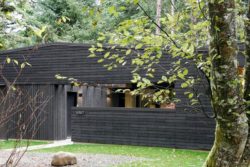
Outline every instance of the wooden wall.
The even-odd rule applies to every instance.
[[[47,99],[49,100],[44,110],[40,112],[42,114],[38,117],[38,121],[43,123],[38,127],[37,126],[38,131],[34,137],[34,139],[49,140],[59,140],[66,139],[67,137],[67,92],[74,92],[78,91],[70,86],[64,85],[19,85],[19,87],[30,96],[35,96],[35,92],[42,92],[43,95],[38,102],[43,102],[43,100]],[[16,115],[11,121],[6,124],[4,128],[1,128],[0,133],[0,138],[15,138],[17,133],[16,124],[18,119]],[[24,121],[29,117],[29,112],[25,112],[23,116]],[[24,104],[28,99],[24,96],[23,100]],[[30,135],[26,136],[30,138]],[[33,125],[36,123],[34,121]]]
[[[49,44],[30,47],[0,52],[0,60],[3,60],[7,56],[14,58],[20,61],[27,61],[33,66],[25,68],[17,83],[21,86],[34,91],[38,89],[42,89],[45,95],[51,97],[51,100],[47,107],[46,120],[37,134],[37,138],[42,139],[66,139],[66,125],[67,127],[66,116],[67,109],[66,102],[67,98],[66,93],[68,91],[72,91],[67,80],[59,80],[55,78],[56,73],[68,77],[72,77],[84,82],[89,83],[89,85],[108,84],[129,84],[132,77],[130,72],[133,67],[130,62],[124,66],[108,71],[104,68],[102,64],[97,63],[98,58],[88,58],[90,45],[59,43],[55,43],[53,44]],[[88,107],[107,107],[107,96],[101,87],[85,86],[82,91],[83,97],[83,106]],[[184,95],[185,90],[181,88],[180,83],[176,82],[174,88],[176,92],[176,97],[182,101],[175,106],[178,111],[184,111],[183,107],[188,108],[190,100]],[[173,61],[172,57],[168,54],[164,54],[160,62],[160,66],[166,68],[164,69],[156,67],[156,78],[159,77],[172,68],[171,62]],[[11,63],[6,65],[4,73],[11,82],[17,75],[13,64]],[[204,107],[204,112],[211,112],[210,98],[207,96],[200,96]],[[189,75],[196,78],[198,76],[197,69],[193,64],[188,64],[189,70]],[[199,93],[206,93],[207,82],[205,85],[198,85]],[[207,53],[207,50],[200,50],[199,53]],[[0,77],[0,85],[4,84]],[[141,111],[141,109],[137,109],[136,110]],[[202,79],[206,82],[205,78]],[[100,53],[99,56],[103,56]]]
[[[33,66],[25,68],[17,84],[27,85],[31,84],[42,85],[52,84],[57,85],[70,85],[66,80],[59,80],[55,78],[56,73],[68,77],[72,77],[80,81],[88,83],[90,85],[117,84],[129,84],[132,78],[131,71],[134,67],[129,62],[124,66],[109,71],[103,67],[103,64],[97,63],[98,58],[90,58],[88,57],[90,53],[88,49],[92,46],[91,45],[63,43],[54,43],[50,44],[42,45],[0,52],[0,61],[7,56],[17,59],[21,61],[27,60]],[[85,86],[82,93],[84,100],[82,106],[91,107],[102,107],[109,106],[106,104],[107,98],[104,91],[101,91],[102,88],[98,86]],[[173,68],[173,58],[167,52],[162,58],[158,66],[155,66],[156,70],[154,81],[157,81],[157,79]],[[203,105],[205,106],[206,110],[211,108],[210,97],[206,97],[206,89],[210,88],[205,78],[203,78],[204,84],[201,84],[198,92],[205,94],[201,96]],[[175,84],[174,89],[176,92],[176,97],[182,100],[179,104],[189,106],[190,100],[183,94],[186,90],[181,88],[181,84],[178,80]],[[11,81],[17,75],[13,64],[7,64],[4,73]],[[195,78],[200,77],[199,72],[194,63],[190,62],[187,65],[189,69],[189,76]],[[197,52],[205,54],[207,53],[207,49],[202,49]],[[3,83],[0,77],[0,85]],[[98,56],[102,57],[101,52]],[[142,74],[143,70],[138,72]],[[58,107],[63,107],[63,105],[59,105]],[[60,91],[60,87],[56,90]],[[66,99],[58,99],[64,101]],[[61,115],[59,119],[63,119]]]
[[[107,105],[107,88],[106,88],[99,86],[83,86],[82,90],[83,102],[83,106],[86,107],[106,107]]]
[[[22,74],[18,81],[18,84],[27,84],[31,83],[36,84],[70,84],[65,80],[60,80],[56,79],[55,75],[58,74],[68,77],[72,77],[80,81],[88,83],[97,84],[124,84],[129,83],[132,78],[131,72],[134,67],[128,59],[126,66],[121,66],[110,71],[103,67],[104,63],[97,63],[98,59],[102,58],[105,53],[97,53],[98,57],[94,58],[89,58],[90,53],[89,49],[91,45],[82,44],[62,43],[53,43],[51,44],[41,45],[24,48],[17,49],[13,50],[9,50],[0,52],[0,61],[4,60],[8,55],[8,57],[16,59],[21,62],[28,61],[33,67],[27,67],[23,69]],[[159,65],[152,66],[156,68],[155,77],[160,77],[166,73],[166,71],[171,70],[173,66],[172,64],[173,60],[172,56],[166,53],[162,56]],[[12,67],[15,66],[11,63],[5,65],[4,74],[9,80],[13,80],[16,76],[16,70]],[[146,69],[141,68],[137,73],[145,74]],[[196,73],[195,69],[190,69],[188,73],[192,74]],[[208,50],[199,50],[199,53],[203,53],[206,54]],[[0,84],[4,84],[1,78],[0,79]],[[122,52],[118,54],[126,54]],[[111,51],[116,53],[118,51]]]
[[[176,148],[197,149],[210,149],[213,143],[215,124],[214,120],[209,118],[205,117],[203,113],[183,111],[185,109],[173,110],[155,109],[123,108],[72,108],[73,112],[72,119],[72,140],[76,142],[104,143],[113,144],[141,145],[148,146],[159,146]]]
[[[39,129],[34,137],[34,138],[39,139],[52,139],[54,138],[54,134],[53,132],[54,128],[53,124],[54,112],[50,112],[54,110],[53,98],[54,99],[55,98],[54,93],[54,85],[23,85],[21,86],[15,86],[19,89],[21,89],[22,93],[22,99],[21,103],[25,104],[29,103],[29,100],[34,98],[38,92],[39,94],[39,100],[35,102],[38,104],[34,104],[37,105],[39,104],[37,103],[45,103],[49,98],[49,102],[48,102],[43,110],[39,110],[36,114],[29,126],[30,126],[29,129],[32,129],[32,126],[36,126],[35,128],[39,128]],[[6,124],[4,125],[6,130],[6,131],[1,133],[5,133],[4,134],[3,138],[13,138],[17,137],[18,131],[17,127],[17,123],[20,119],[20,113],[22,114],[22,121],[26,122],[26,121],[30,119],[31,114],[33,111],[24,109],[26,110],[21,110],[18,114],[14,115],[12,119]],[[28,139],[29,138],[31,137],[31,131],[27,133],[26,134]],[[3,87],[0,88],[3,89]]]

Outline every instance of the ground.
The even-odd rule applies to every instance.
[[[119,145],[97,144],[75,144],[67,146],[46,149],[38,151],[44,153],[49,152],[68,151],[66,152],[81,153],[95,154],[116,155],[120,155],[132,157],[140,157],[144,159],[139,161],[131,163],[129,162],[124,163],[118,167],[131,167],[129,166],[138,167],[198,167],[202,165],[208,155],[208,151],[200,151],[175,149],[156,147],[149,147],[133,146]]]
[[[122,167],[198,167],[202,165],[208,155],[208,151],[188,150],[175,149],[156,147],[149,147],[133,146],[119,145],[97,144],[78,143],[76,144],[39,150],[28,151],[30,152],[26,153],[19,166],[20,167],[43,167],[50,166],[51,158],[55,152],[64,151],[74,153],[77,155],[78,163],[79,164],[73,167],[107,167],[111,166]],[[8,156],[8,152],[4,151],[0,151],[0,163],[4,163]]]
[[[73,165],[72,167],[100,167],[115,166],[126,163],[130,163],[136,161],[140,161],[144,160],[143,158],[139,158],[130,156],[112,155],[102,154],[98,154],[80,153],[82,154],[76,153],[77,159],[77,165]],[[53,153],[43,153],[33,152],[29,152],[27,153],[26,153],[17,167],[50,167],[51,160],[53,155]],[[0,153],[0,164],[3,164],[8,157],[8,155],[11,153],[2,151]]]

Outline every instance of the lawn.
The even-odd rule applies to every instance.
[[[31,141],[23,140],[17,145],[20,147],[26,147],[28,143],[30,145],[28,146],[38,145],[47,144],[50,142],[46,141],[30,140]],[[16,143],[15,140],[9,139],[11,140],[0,140],[0,149],[9,149],[14,147]]]
[[[207,151],[199,151],[187,150],[153,147],[129,146],[122,145],[118,145],[96,144],[73,144],[73,145],[51,148],[47,149],[39,150],[39,152],[54,152],[63,151],[75,153],[87,153],[102,154],[125,155],[148,158],[148,160],[141,162],[137,162],[130,164],[125,164],[118,166],[121,167],[159,167],[198,167],[202,166],[202,165],[205,160],[208,153]]]

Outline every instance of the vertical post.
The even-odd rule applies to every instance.
[[[131,95],[131,93],[129,92],[125,92],[125,107],[128,108],[132,108],[136,107],[136,96]]]

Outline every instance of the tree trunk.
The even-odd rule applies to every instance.
[[[211,34],[210,51],[210,56],[212,57],[211,84],[213,108],[217,116],[216,119],[216,124],[215,139],[213,147],[203,167],[237,167],[243,154],[247,140],[248,130],[247,118],[243,102],[243,98],[240,92],[240,85],[237,68],[237,48],[235,30],[235,4],[234,0],[209,0],[209,13],[211,21],[210,36]]]
[[[97,5],[101,5],[101,0],[95,0],[95,4]]]
[[[247,19],[245,23],[246,42],[246,60],[245,71],[246,69],[245,78],[245,88],[244,97],[246,101],[250,101],[250,95],[249,97],[250,91],[250,0],[248,2],[248,8]],[[247,143],[245,147],[245,149],[242,157],[241,160],[239,167],[250,167],[250,129],[249,127],[248,134],[248,138]],[[248,104],[246,109],[247,109],[248,125],[250,128],[250,112],[249,114],[250,108],[250,104],[246,103]]]
[[[159,27],[156,27],[156,35],[159,35],[160,33],[160,28],[159,28],[161,25],[160,19],[161,17],[162,4],[162,0],[157,0],[156,11],[156,22]]]
[[[175,0],[171,0],[170,3],[171,1],[171,15],[174,16],[175,14]],[[172,29],[171,32],[172,35],[174,35],[174,29]]]

